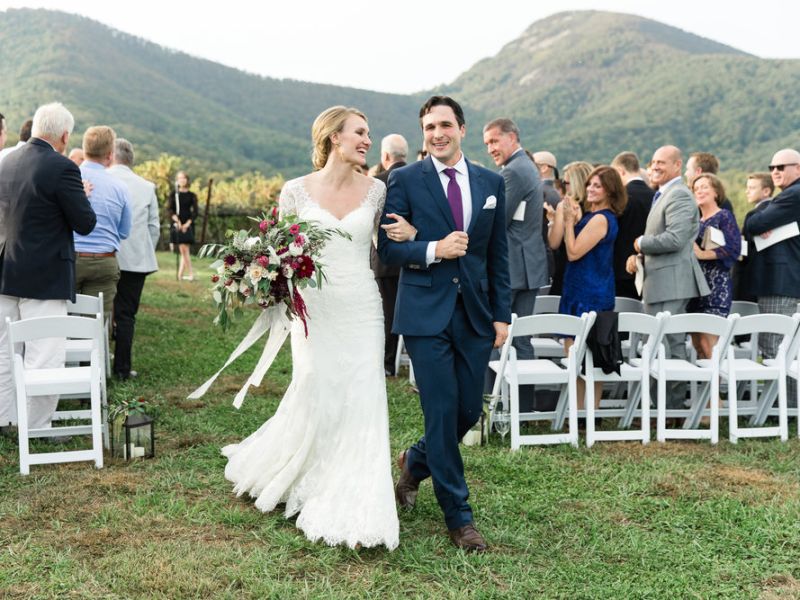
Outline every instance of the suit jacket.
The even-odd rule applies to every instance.
[[[509,283],[504,184],[500,175],[466,161],[472,200],[472,218],[466,229],[470,239],[465,257],[426,264],[426,253],[429,242],[442,239],[455,230],[455,222],[433,161],[429,158],[394,171],[389,181],[383,223],[391,222],[385,215],[390,212],[404,216],[419,230],[415,240],[399,243],[391,242],[381,228],[378,233],[378,252],[384,263],[402,266],[399,282],[393,333],[417,336],[433,336],[443,331],[450,321],[460,293],[472,327],[479,336],[494,336],[493,321],[511,322],[511,292]],[[487,205],[492,197],[496,200],[493,207]]]
[[[75,257],[73,233],[89,234],[95,226],[96,216],[84,192],[79,169],[74,163],[54,150],[50,144],[37,138],[31,138],[30,142],[7,156],[0,167],[0,294],[33,299],[75,299]]]
[[[155,248],[160,235],[160,225],[158,203],[155,190],[155,184],[137,175],[128,167],[124,165],[115,165],[106,170],[110,174],[118,178],[128,187],[132,220],[131,229],[128,237],[120,242],[120,249],[118,253],[119,268],[124,271],[144,273],[150,273],[158,270],[155,252]]]
[[[650,210],[646,224],[645,232],[640,242],[640,247],[644,256],[644,272],[643,301],[649,304],[691,298],[708,295],[710,290],[693,251],[693,245],[699,229],[699,217],[696,204],[688,188],[681,181],[672,184]]]
[[[755,296],[781,296],[795,298],[800,298],[800,236],[796,236],[777,243],[757,253],[752,243],[748,249],[749,259],[747,280],[750,292]],[[763,202],[746,216],[743,228],[744,235],[749,239],[781,226],[797,221],[800,226],[800,178],[768,202]]]
[[[501,172],[505,183],[506,205],[505,215],[508,239],[508,245],[510,284],[512,290],[525,290],[536,289],[547,284],[549,280],[548,264],[544,241],[538,233],[542,230],[543,210],[543,186],[536,166],[523,151],[518,151],[507,160]],[[513,220],[515,214],[523,201],[525,205],[521,220]]]
[[[374,243],[370,250],[370,265],[376,278],[399,277],[400,271],[400,267],[395,265],[387,265],[381,261]],[[388,186],[389,175],[396,169],[407,165],[403,160],[392,165],[385,171],[375,176],[375,178],[380,180]]]
[[[614,247],[614,271],[616,280],[624,280],[631,279],[635,276],[626,272],[626,262],[629,256],[635,253],[633,246],[634,240],[644,233],[654,192],[643,180],[632,180],[626,186],[628,201],[625,209],[618,219],[619,230]]]

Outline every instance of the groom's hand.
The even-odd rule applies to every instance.
[[[454,231],[436,243],[435,254],[436,259],[454,259],[460,257],[465,256],[468,245],[468,237],[466,233],[462,231]]]
[[[502,322],[493,322],[494,327],[496,336],[493,347],[496,348],[500,348],[505,342],[508,337],[508,330],[509,324]]]

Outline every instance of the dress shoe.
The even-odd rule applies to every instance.
[[[127,373],[123,373],[119,372],[115,373],[116,378],[120,380],[125,380],[134,379],[139,376],[138,371],[132,370]]]
[[[484,539],[475,527],[473,523],[471,523],[453,530],[449,530],[449,537],[455,546],[467,552],[482,552],[486,551],[488,547]]]
[[[403,451],[398,455],[397,464],[401,472],[400,476],[395,486],[395,493],[396,499],[400,507],[410,510],[414,508],[419,487],[420,482],[413,477],[408,468],[406,463],[407,451]]]

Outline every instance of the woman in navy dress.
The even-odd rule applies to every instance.
[[[700,227],[694,245],[694,251],[711,291],[709,295],[692,299],[687,306],[687,312],[703,313],[726,317],[730,312],[733,296],[732,268],[738,259],[741,251],[741,234],[733,214],[726,209],[720,208],[720,204],[725,197],[725,191],[721,182],[715,175],[708,173],[701,173],[692,181],[692,190],[701,213]],[[692,333],[692,342],[699,358],[710,358],[713,347],[717,340],[717,336]],[[724,234],[724,244],[718,246],[714,243],[704,244],[704,239],[709,228],[713,228]]]
[[[603,165],[596,168],[588,175],[586,186],[586,213],[582,214],[578,207],[566,207],[563,212],[564,239],[568,261],[566,267],[559,309],[559,313],[579,316],[585,312],[613,310],[615,305],[615,281],[613,265],[614,244],[618,233],[617,216],[623,212],[627,202],[626,189],[618,172],[611,167]],[[564,342],[566,352],[575,340],[567,338]],[[582,407],[582,394],[579,389],[579,407]]]

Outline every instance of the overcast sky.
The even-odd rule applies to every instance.
[[[533,22],[563,10],[593,9],[632,13],[651,18],[765,58],[800,58],[800,1],[775,0],[764,5],[748,2],[704,2],[696,0],[592,0],[559,0],[548,3],[531,0],[493,0],[489,2],[464,2],[425,0],[398,0],[386,3],[339,0],[277,0],[270,2],[231,0],[190,3],[148,0],[122,2],[90,0],[58,0],[26,1],[0,0],[0,10],[12,7],[50,8],[80,14],[162,45],[257,74],[406,94],[450,82],[480,59],[496,54],[504,45],[518,36]]]

